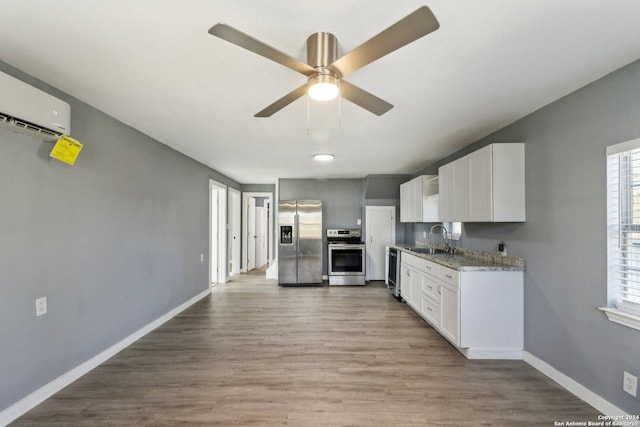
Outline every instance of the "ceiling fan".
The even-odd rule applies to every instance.
[[[310,97],[317,100],[327,100],[335,98],[338,94],[343,98],[379,116],[391,109],[393,105],[358,87],[344,80],[347,75],[384,56],[438,29],[440,24],[427,6],[423,6],[341,57],[337,59],[337,39],[332,33],[320,32],[311,35],[307,40],[307,60],[306,64],[228,25],[219,23],[210,28],[208,32],[213,35],[285,66],[308,77],[308,82],[292,91],[257,113],[254,117],[269,117],[308,92]]]

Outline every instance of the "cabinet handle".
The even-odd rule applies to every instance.
[[[431,266],[427,266],[425,267],[429,270],[431,270]]]
[[[452,276],[447,274],[445,274],[445,278],[446,276],[447,278],[452,279]]]
[[[427,310],[431,312],[432,310],[432,308],[431,307],[427,307]]]
[[[441,288],[442,290],[442,286],[440,286],[442,285],[438,286],[438,292],[441,296],[442,295]]]
[[[407,276],[410,277],[411,277],[411,271],[407,271]]]

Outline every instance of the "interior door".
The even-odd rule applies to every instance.
[[[263,207],[256,207],[256,256],[256,268],[262,267],[267,264],[267,234],[268,230],[267,217],[267,209]]]
[[[241,246],[240,242],[241,236],[241,201],[240,192],[230,188],[229,191],[231,205],[229,223],[229,248],[230,256],[229,260],[230,266],[229,271],[232,275],[239,274],[241,270]]]
[[[256,236],[255,223],[256,213],[255,198],[249,196],[248,200],[247,213],[248,222],[247,220],[247,269],[248,271],[252,270],[256,268],[256,262],[255,258],[256,250]]]
[[[366,206],[365,215],[365,219],[366,233],[365,237],[367,258],[366,259],[366,280],[385,280],[385,250],[387,245],[395,244],[396,236],[396,206]]]

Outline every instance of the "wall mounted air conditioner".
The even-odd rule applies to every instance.
[[[27,134],[48,140],[56,140],[62,134],[70,135],[70,108],[69,104],[52,96],[45,92],[8,75],[0,72],[0,126],[17,132]]]

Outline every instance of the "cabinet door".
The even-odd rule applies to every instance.
[[[411,299],[411,276],[409,271],[409,267],[406,263],[401,263],[400,282],[400,293],[401,297],[405,302],[410,303]]]
[[[413,213],[413,218],[414,222],[421,222],[423,215],[423,192],[422,177],[418,177],[411,181],[412,183],[412,199],[414,200]]]
[[[460,320],[459,309],[459,293],[457,287],[442,283],[439,288],[441,301],[440,308],[440,330],[442,334],[454,344],[458,346],[460,345],[459,318]]]
[[[439,176],[439,212],[441,221],[455,221],[453,209],[454,188],[453,175],[453,164],[449,163],[439,168],[438,172]]]
[[[492,146],[490,145],[474,152],[468,155],[468,221],[493,221],[493,187]]]
[[[408,214],[409,208],[409,183],[405,183],[400,185],[400,222],[409,222],[409,218]]]
[[[411,304],[418,313],[421,311],[421,302],[422,298],[421,285],[421,275],[420,271],[412,268],[410,271],[411,281]]]
[[[453,221],[467,221],[468,217],[468,167],[467,156],[452,162],[453,168]]]

